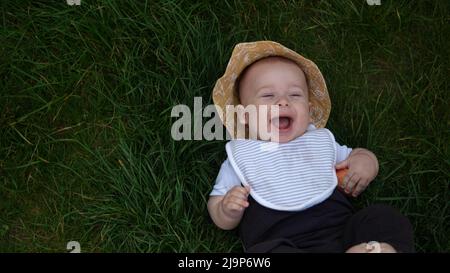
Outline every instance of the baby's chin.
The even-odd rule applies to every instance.
[[[296,137],[281,136],[279,137],[277,138],[279,139],[275,138],[271,141],[275,142],[282,143],[287,143],[295,139]]]
[[[289,142],[303,135],[306,131],[307,130],[295,130],[295,128],[290,132],[278,132],[276,129],[273,134],[270,135],[270,137],[262,138],[258,133],[258,139],[261,140],[268,141],[272,142],[285,143]]]
[[[304,134],[304,131],[303,133],[299,133],[291,135],[284,135],[282,134],[278,136],[276,136],[270,141],[281,143],[286,143],[296,139],[297,138]]]

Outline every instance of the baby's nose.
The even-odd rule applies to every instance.
[[[288,106],[288,100],[284,97],[282,97],[278,102],[278,106]]]

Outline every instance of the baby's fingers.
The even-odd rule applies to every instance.
[[[233,198],[232,197],[231,202],[239,206],[241,210],[242,209],[245,208],[249,206],[249,202],[245,199],[237,198]]]
[[[368,180],[366,179],[361,179],[357,185],[356,185],[354,190],[353,191],[352,196],[355,197],[359,196],[366,188],[368,184]]]
[[[233,196],[229,198],[225,205],[225,208],[229,210],[240,211],[249,206],[249,205],[248,201],[242,199],[234,196]]]
[[[348,179],[346,184],[345,187],[345,191],[347,194],[351,193],[356,184],[358,183],[360,179],[359,175],[355,174],[352,174],[350,178]]]
[[[247,200],[248,196],[248,194],[246,193],[244,193],[240,191],[236,191],[234,192],[233,192],[230,194],[230,198],[233,197],[243,200]]]
[[[247,196],[248,195],[250,191],[250,187],[248,186],[243,187],[241,186],[236,186],[233,188],[233,192],[237,192],[242,193],[242,194]]]

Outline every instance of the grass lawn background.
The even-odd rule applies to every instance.
[[[357,208],[374,203],[389,203],[407,215],[414,226],[417,251],[422,252],[450,252],[450,107],[449,103],[450,1],[381,1],[381,6],[370,6],[364,1],[93,1],[81,0],[81,6],[68,6],[65,1],[5,1],[0,2],[0,252],[65,252],[67,241],[80,241],[82,252],[241,252],[241,244],[234,233],[218,230],[209,219],[206,203],[220,165],[225,158],[224,141],[173,141],[169,133],[175,119],[170,117],[171,108],[179,103],[193,107],[194,96],[203,96],[203,105],[212,104],[211,91],[215,82],[223,73],[234,45],[239,42],[268,39],[280,42],[316,62],[326,79],[332,102],[331,116],[327,125],[341,144],[371,149],[378,157],[381,167],[378,177],[354,203]]]

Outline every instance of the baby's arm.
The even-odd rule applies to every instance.
[[[211,217],[215,224],[220,228],[226,230],[230,230],[234,228],[238,225],[242,218],[245,209],[249,204],[247,200],[250,189],[248,187],[236,186],[231,189],[223,196],[210,196],[208,203],[208,210]]]
[[[379,166],[378,161],[375,155],[370,151],[366,149],[360,148],[353,149],[348,158],[340,162],[336,165],[336,169],[349,168],[348,172],[343,181],[342,186],[346,193],[351,193],[355,197],[359,195],[369,184],[376,176],[378,174]]]

